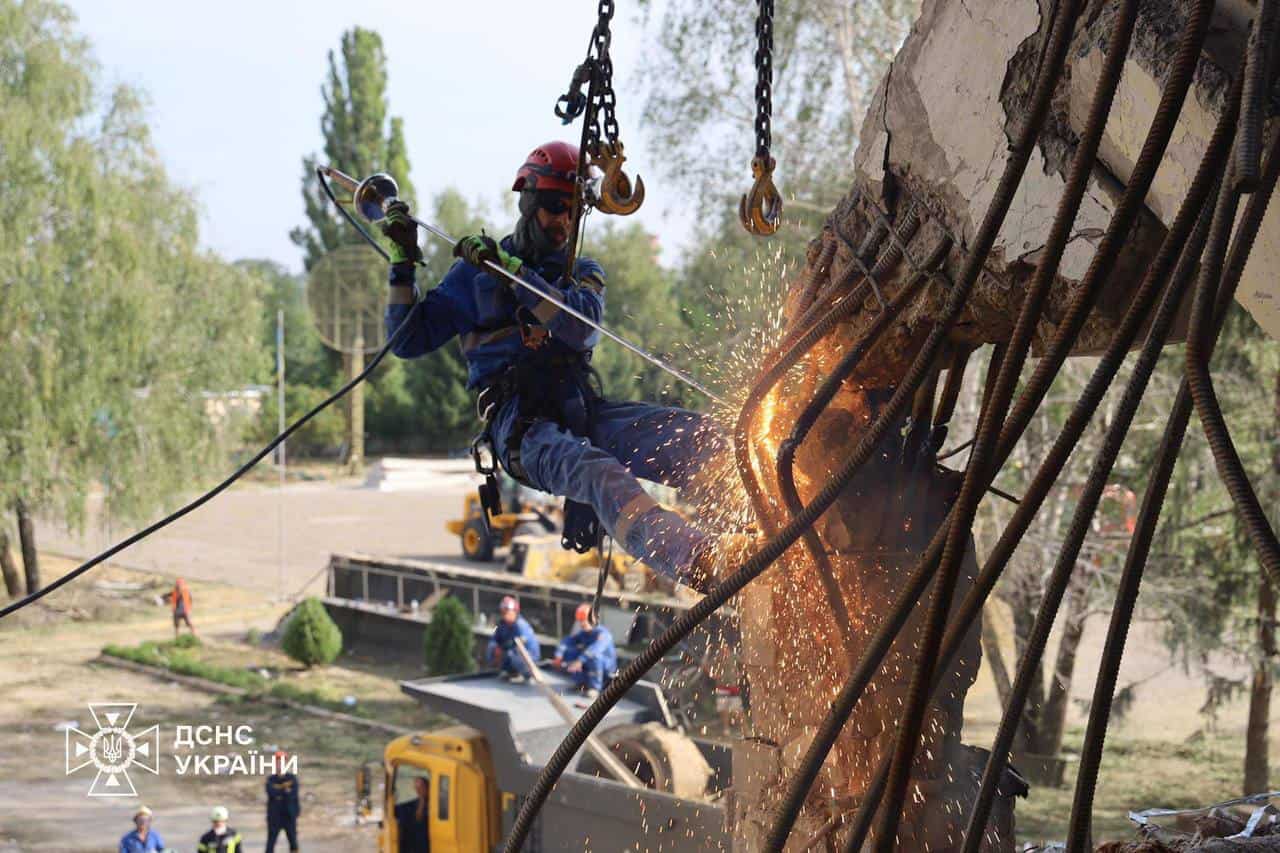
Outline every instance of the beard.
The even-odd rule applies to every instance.
[[[567,225],[562,225],[558,223],[554,223],[544,229],[545,233],[552,244],[558,249],[563,248],[568,243],[569,235],[569,231]]]

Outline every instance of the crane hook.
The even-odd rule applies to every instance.
[[[637,176],[634,181],[622,171],[622,165],[625,161],[622,142],[601,142],[592,153],[592,165],[601,169],[604,173],[597,190],[596,208],[605,214],[620,215],[631,215],[642,205],[645,195],[645,189],[642,178]]]
[[[752,161],[751,165],[754,182],[749,192],[741,197],[739,209],[740,220],[745,230],[754,235],[761,236],[769,236],[776,232],[780,222],[783,204],[782,199],[774,184],[772,176],[776,163],[773,157],[757,155]]]

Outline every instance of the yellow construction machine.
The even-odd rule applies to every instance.
[[[487,853],[498,848],[509,831],[520,802],[568,726],[540,690],[529,684],[512,685],[491,672],[402,682],[401,689],[431,710],[452,717],[464,725],[398,736],[386,745],[381,762],[369,762],[357,774],[357,822],[379,818],[378,851],[395,853],[401,849],[401,832],[416,831],[425,823],[431,853]],[[530,849],[545,851],[676,849],[705,853],[727,849],[722,794],[730,779],[730,755],[726,745],[688,736],[677,729],[657,685],[642,680],[606,716],[597,741],[632,771],[639,788],[611,778],[610,771],[587,750],[562,778],[534,828]],[[564,676],[547,671],[545,680],[577,716],[586,705]],[[428,797],[421,803],[416,789],[418,778],[424,780]],[[422,805],[425,821],[411,819]]]
[[[464,497],[462,518],[446,521],[446,529],[460,539],[462,554],[466,559],[478,562],[487,562],[494,559],[496,549],[510,547],[514,536],[520,533],[546,533],[557,529],[557,523],[551,511],[532,503],[504,501],[505,506],[515,506],[516,511],[494,514],[486,526],[483,509],[478,493],[472,491]]]

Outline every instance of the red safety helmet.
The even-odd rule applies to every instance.
[[[564,192],[574,192],[579,158],[579,150],[577,146],[561,141],[552,141],[535,148],[527,157],[525,162],[518,171],[512,189],[518,192],[528,187],[540,190],[552,190]]]
[[[499,607],[500,612],[511,611],[518,613],[520,609],[518,600],[512,596],[504,596],[501,601]]]
[[[588,603],[582,603],[577,608],[575,612],[575,621],[589,623],[591,620],[591,605]]]

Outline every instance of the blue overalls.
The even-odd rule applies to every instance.
[[[533,661],[538,661],[541,653],[540,646],[531,626],[522,616],[518,616],[514,623],[508,623],[500,619],[486,648],[485,659],[486,663],[491,662],[497,649],[503,652],[500,664],[501,672],[512,675],[519,675],[527,678],[531,676],[530,670],[515,645],[515,638],[519,638]]]
[[[628,553],[664,574],[677,580],[709,537],[657,503],[642,489],[637,477],[680,488],[690,485],[696,472],[727,445],[711,419],[688,410],[636,402],[609,402],[591,388],[587,361],[601,334],[525,288],[509,287],[488,272],[458,260],[438,286],[421,295],[421,306],[393,351],[401,358],[418,357],[457,337],[469,365],[468,387],[483,393],[515,378],[514,392],[496,395],[502,404],[489,420],[489,431],[501,465],[512,475],[521,475],[535,488],[591,506],[605,529]],[[522,278],[598,322],[604,311],[604,271],[592,258],[577,259],[573,280],[563,279],[564,254],[560,251],[521,271]],[[392,335],[412,308],[412,299],[394,294],[386,314],[387,332]],[[389,278],[394,286],[414,284],[413,265],[393,264]],[[513,251],[510,235],[501,241],[505,250]]]
[[[576,686],[599,690],[603,689],[605,680],[613,677],[617,671],[617,652],[611,632],[601,624],[585,630],[576,630],[561,641],[557,648],[555,656],[561,659],[565,665],[580,660],[583,669],[574,673],[568,673],[573,679]]]

